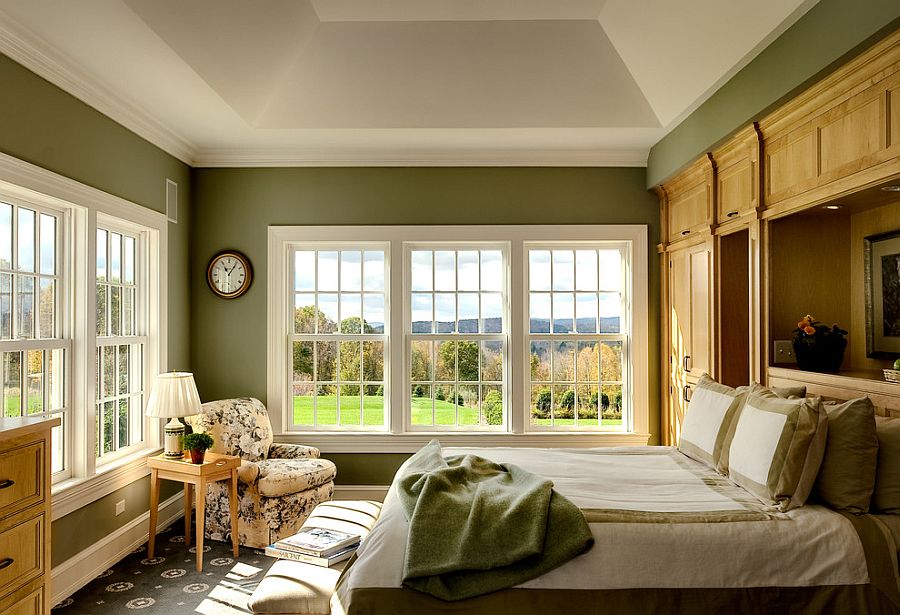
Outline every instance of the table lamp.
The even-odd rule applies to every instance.
[[[201,403],[192,373],[182,372],[171,372],[157,375],[149,397],[146,412],[147,416],[172,419],[165,425],[165,449],[164,456],[168,458],[179,458],[183,457],[182,437],[185,431],[185,425],[177,419],[181,417],[198,414],[201,410]]]

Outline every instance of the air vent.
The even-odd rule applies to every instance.
[[[177,224],[178,220],[178,184],[170,179],[166,179],[166,212],[169,222]]]

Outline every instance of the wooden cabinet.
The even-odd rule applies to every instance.
[[[674,372],[678,373],[682,383],[694,382],[705,373],[712,373],[713,358],[712,343],[712,289],[711,285],[712,251],[707,242],[669,252],[669,281],[670,293],[668,299],[670,310],[670,351]]]
[[[59,419],[6,419],[0,433],[0,612],[21,615],[49,614],[48,593],[50,558],[50,440],[52,427],[60,423]]]
[[[758,123],[764,138],[764,205],[776,215],[803,209],[810,204],[851,193],[861,187],[889,179],[897,175],[900,152],[900,36],[894,34],[764,118]]]
[[[714,362],[713,348],[714,340],[712,323],[713,317],[712,285],[713,257],[711,240],[673,249],[664,256],[668,263],[666,279],[665,316],[668,328],[665,337],[665,352],[668,358],[665,367],[667,372],[664,402],[666,440],[670,443],[677,441],[686,403],[690,399],[692,388],[704,373],[712,373]]]
[[[707,156],[700,159],[671,182],[660,187],[665,196],[664,213],[667,228],[666,235],[668,242],[675,242],[697,236],[708,230],[713,221],[713,167],[711,159]]]
[[[737,221],[749,215],[755,215],[759,202],[759,162],[761,143],[759,134],[755,126],[751,125],[741,131],[723,146],[712,153],[712,158],[716,166],[716,222],[719,226]]]

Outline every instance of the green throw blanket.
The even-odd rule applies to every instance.
[[[433,440],[410,459],[398,483],[398,494],[410,523],[403,579],[405,585],[445,600],[459,600],[514,586],[545,573],[587,550],[594,542],[582,512],[567,499],[552,490],[552,482],[510,464],[498,464],[474,455],[456,456],[443,459],[439,442]]]

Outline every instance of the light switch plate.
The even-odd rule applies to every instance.
[[[115,503],[115,515],[117,516],[125,512],[125,500],[122,500]]]
[[[774,363],[796,363],[796,358],[794,354],[793,345],[791,341],[779,340],[774,341]]]

